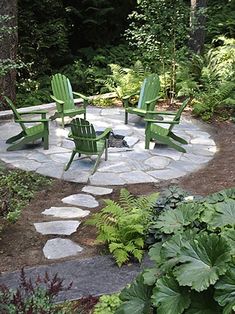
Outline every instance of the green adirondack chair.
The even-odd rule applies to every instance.
[[[79,107],[75,106],[75,103],[73,95],[75,94],[78,95],[78,93],[73,92],[72,89],[69,79],[64,75],[63,75],[59,73],[52,76],[51,85],[53,93],[54,94],[50,96],[56,103],[57,112],[51,118],[51,120],[58,118],[58,117],[62,119],[62,126],[64,129],[64,117],[67,116],[72,117],[80,114],[84,114],[84,119],[86,119],[86,107],[88,103],[88,101],[84,99],[83,101],[83,105]]]
[[[90,155],[97,155],[96,161],[92,171],[92,175],[96,171],[98,164],[103,153],[105,150],[105,161],[108,157],[108,140],[110,133],[113,129],[107,127],[101,135],[97,136],[94,128],[92,124],[83,119],[77,118],[72,120],[71,127],[71,131],[69,135],[69,138],[74,141],[75,147],[72,152],[71,157],[68,163],[65,168],[65,172],[68,170],[77,152],[81,157],[81,154]]]
[[[20,149],[25,145],[33,142],[39,139],[42,139],[44,148],[46,151],[49,147],[48,139],[49,135],[49,121],[46,117],[47,111],[31,111],[22,113],[18,112],[12,101],[8,97],[4,97],[6,101],[9,105],[13,112],[15,122],[19,124],[22,129],[20,133],[10,138],[5,142],[8,144],[13,144],[7,148],[7,151],[11,151]],[[42,119],[35,119],[31,120],[22,118],[23,115],[29,115],[33,115],[40,114]],[[24,125],[28,123],[38,123],[34,125],[27,127]]]
[[[164,113],[158,112],[157,113],[158,114],[165,114],[174,115],[174,116],[173,120],[169,121],[164,120],[162,121],[157,121],[153,117],[156,113],[152,113],[148,113],[148,114],[145,119],[146,123],[145,130],[145,148],[149,150],[149,145],[151,140],[155,140],[160,143],[165,144],[177,150],[177,151],[185,153],[186,151],[184,148],[177,144],[177,142],[181,143],[182,144],[188,144],[187,141],[180,137],[176,135],[172,131],[175,125],[180,123],[180,121],[181,115],[183,111],[188,104],[190,99],[188,97],[182,104],[176,113],[168,112],[162,112]],[[158,125],[155,123],[166,124],[170,124],[169,128],[165,128]]]
[[[140,93],[138,102],[137,107],[133,106],[130,102],[131,97],[137,95],[136,93],[131,95],[125,96],[123,99],[124,106],[125,112],[125,124],[128,124],[128,113],[135,114],[145,117],[147,113],[147,112],[151,112],[155,110],[155,106],[157,101],[160,97],[159,95],[160,87],[160,83],[159,76],[156,74],[152,74],[146,78],[145,79],[142,85]]]

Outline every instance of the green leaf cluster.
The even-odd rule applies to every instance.
[[[38,190],[45,186],[48,186],[51,182],[49,179],[39,175],[32,172],[27,172],[20,170],[15,170],[9,171],[0,169],[0,216],[10,222],[15,222],[19,218],[22,208],[27,205],[29,201]]]
[[[111,295],[102,295],[99,300],[99,302],[95,305],[94,309],[93,314],[114,314],[116,310],[120,305],[122,302],[119,297],[119,294],[113,294]]]
[[[215,47],[208,50],[203,56],[193,55],[188,61],[180,63],[177,70],[177,78],[176,87],[178,96],[184,96],[189,95],[194,96],[193,105],[193,110],[194,114],[201,116],[204,120],[208,120],[212,117],[214,113],[221,112],[221,108],[227,108],[234,112],[235,100],[235,64],[234,39],[228,39],[224,37],[219,37],[212,43]]]
[[[175,209],[171,209],[160,214],[157,226],[161,232],[165,234],[166,239],[153,245],[149,252],[150,257],[155,263],[155,267],[144,271],[141,275],[129,288],[125,288],[120,295],[120,299],[124,301],[117,313],[122,314],[136,310],[137,314],[148,314],[153,312],[172,314],[191,314],[196,313],[207,314],[233,314],[235,309],[235,188],[215,193],[201,200],[178,205]],[[150,296],[143,293],[147,288],[150,292]],[[142,308],[137,306],[142,299]],[[135,296],[130,292],[135,291]]]
[[[136,197],[132,195],[125,189],[121,189],[119,202],[116,202],[110,199],[105,200],[106,206],[102,209],[100,213],[95,214],[92,218],[87,221],[87,223],[96,226],[98,230],[98,234],[97,241],[107,244],[109,250],[113,255],[119,267],[120,266],[128,261],[132,256],[139,261],[141,261],[144,251],[144,241],[149,219],[149,212],[156,201],[157,195],[156,193],[148,196],[142,196]]]

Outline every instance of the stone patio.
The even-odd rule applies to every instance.
[[[211,159],[216,151],[216,147],[215,143],[208,133],[204,130],[203,126],[198,124],[192,119],[182,117],[181,123],[173,129],[176,134],[186,139],[189,144],[184,146],[188,153],[183,154],[165,146],[152,144],[149,150],[145,150],[144,145],[144,121],[136,115],[130,115],[129,124],[124,125],[124,110],[119,108],[103,109],[92,107],[88,107],[87,112],[87,119],[94,124],[96,130],[101,131],[108,127],[112,127],[115,134],[123,135],[128,142],[129,148],[109,148],[108,162],[103,157],[95,174],[91,175],[91,171],[94,165],[96,156],[89,158],[85,156],[75,159],[67,173],[63,170],[70,157],[71,151],[74,145],[72,141],[67,139],[69,131],[68,127],[64,129],[55,121],[50,123],[50,145],[49,150],[43,150],[41,143],[32,144],[19,151],[7,152],[6,150],[8,146],[5,142],[7,138],[16,134],[20,129],[18,125],[12,121],[1,122],[0,127],[0,159],[10,165],[28,171],[35,171],[43,175],[74,182],[102,186],[155,182],[162,180],[172,179],[185,175],[202,167]],[[50,111],[51,116],[54,111]]]

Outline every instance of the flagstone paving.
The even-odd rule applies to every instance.
[[[83,248],[79,246],[79,245],[68,239],[55,238],[47,241],[43,249],[44,256],[48,259],[56,259],[63,258],[75,255],[83,250]]]
[[[85,210],[75,207],[52,207],[48,209],[45,209],[42,213],[43,215],[52,216],[60,218],[79,218],[86,217],[90,212],[89,210]]]
[[[142,119],[135,115],[130,115],[129,124],[124,125],[124,111],[120,108],[103,109],[91,107],[87,108],[87,118],[95,127],[97,131],[101,131],[108,127],[112,127],[115,134],[123,135],[130,147],[128,148],[109,148],[108,162],[102,159],[96,173],[91,176],[91,171],[94,165],[96,157],[87,158],[85,155],[73,162],[69,170],[65,172],[64,168],[70,157],[71,151],[73,147],[73,142],[67,139],[69,131],[69,127],[62,129],[60,125],[54,121],[50,123],[50,127],[49,150],[44,150],[40,142],[34,145],[29,145],[22,150],[11,152],[6,151],[8,146],[5,142],[6,139],[20,131],[19,125],[12,121],[0,122],[0,129],[1,138],[0,143],[0,159],[13,166],[29,171],[35,171],[41,174],[69,181],[93,185],[105,186],[138,183],[156,182],[185,175],[202,167],[212,158],[217,149],[215,143],[208,132],[204,130],[203,125],[200,125],[190,118],[182,117],[181,124],[174,127],[174,132],[187,140],[189,144],[184,146],[188,153],[183,154],[165,146],[151,144],[151,149],[147,150],[144,149],[144,123]],[[49,113],[52,115],[53,111]]]

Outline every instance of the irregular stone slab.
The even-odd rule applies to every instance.
[[[67,163],[69,160],[71,156],[71,152],[67,153],[61,153],[51,154],[50,157],[53,161],[60,163]]]
[[[196,170],[197,170],[202,167],[201,164],[194,163],[192,160],[184,160],[180,159],[182,160],[176,161],[178,162],[174,161],[169,165],[169,169],[175,170],[179,170],[184,172],[192,172]]]
[[[15,162],[13,163],[15,167],[28,171],[34,171],[38,169],[41,165],[42,164],[33,160],[27,160],[27,162],[24,161],[26,160],[15,160],[17,161],[13,161]],[[6,162],[8,161],[3,159],[5,158],[3,158],[1,159]],[[11,161],[10,162],[11,164]]]
[[[97,207],[99,204],[95,199],[93,196],[84,194],[75,194],[71,195],[62,199],[62,201],[63,203],[72,204],[72,205],[85,207],[92,208]]]
[[[27,156],[28,159],[31,159],[36,161],[40,163],[49,162],[50,162],[50,158],[47,156],[43,154],[36,151],[32,153]]]
[[[44,154],[47,155],[63,153],[68,153],[70,152],[71,154],[71,150],[61,147],[57,146],[53,146],[51,147],[50,145],[49,150],[38,149],[38,151],[39,151]]]
[[[162,180],[167,180],[177,178],[182,176],[186,174],[186,171],[182,171],[177,169],[165,169],[163,170],[152,171],[146,172],[150,175],[157,179]]]
[[[165,157],[155,156],[153,157],[152,157],[146,160],[145,161],[144,163],[155,169],[163,169],[170,163],[170,159]]]
[[[83,248],[79,246],[79,245],[68,239],[55,238],[47,241],[43,249],[44,256],[48,259],[58,259],[76,255],[83,250]]]
[[[188,160],[198,164],[202,164],[207,163],[210,159],[211,161],[211,157],[209,156],[204,156],[195,154],[187,153],[189,154],[185,154],[181,159],[183,162],[184,160],[188,161]]]
[[[64,165],[60,163],[55,163],[57,162],[49,161],[51,162],[41,164],[41,165],[37,170],[37,172],[43,175],[58,178],[60,179],[62,176],[64,169]]]
[[[142,171],[131,171],[133,172],[124,173],[120,174],[120,177],[128,183],[130,184],[139,183],[157,182],[158,181],[144,172]]]
[[[101,116],[114,115],[120,115],[120,109],[114,108],[112,109],[102,109],[101,112]]]
[[[183,153],[177,151],[168,147],[164,147],[157,144],[156,144],[153,150],[150,150],[150,152],[153,156],[154,155],[162,156],[170,158],[174,160],[179,160],[181,157]]]
[[[70,235],[75,232],[80,224],[80,222],[78,221],[71,220],[67,220],[65,221],[54,221],[50,222],[34,223],[34,225],[36,229],[36,231],[44,235],[49,235],[47,234],[56,235]]]
[[[81,218],[86,216],[89,215],[90,211],[89,210],[85,210],[75,207],[50,207],[52,208],[46,209],[41,213],[44,215],[50,215],[55,217],[64,218]]]
[[[120,126],[116,126],[118,127],[113,129],[114,134],[118,134],[125,137],[132,135],[133,131],[133,130],[127,127],[125,129],[125,124],[123,128]]]
[[[103,185],[101,186],[110,185],[122,185],[126,183],[123,179],[122,179],[116,174],[106,173],[102,172],[96,172],[94,175],[90,176],[89,180],[91,185]]]
[[[215,142],[211,139],[207,137],[198,137],[196,138],[191,140],[191,143],[194,144],[207,145],[214,146],[215,144]]]
[[[139,140],[139,138],[130,136],[125,136],[124,139],[129,147],[133,147]]]
[[[208,156],[213,156],[217,151],[217,147],[215,146],[197,145],[188,145],[187,151],[189,151],[197,155]]]
[[[86,186],[82,188],[82,192],[90,193],[94,195],[104,195],[111,194],[113,191],[113,189],[101,187],[95,186]]]
[[[101,162],[100,165],[97,170],[98,172],[102,172],[119,173],[129,171],[133,170],[132,169],[126,162],[122,161],[118,162],[118,161],[115,163],[107,161],[103,161],[105,162]]]
[[[79,169],[74,170],[71,165],[68,171],[64,172],[62,177],[64,181],[65,180],[72,182],[81,183],[87,183],[89,178],[89,173],[84,171],[82,171]]]

